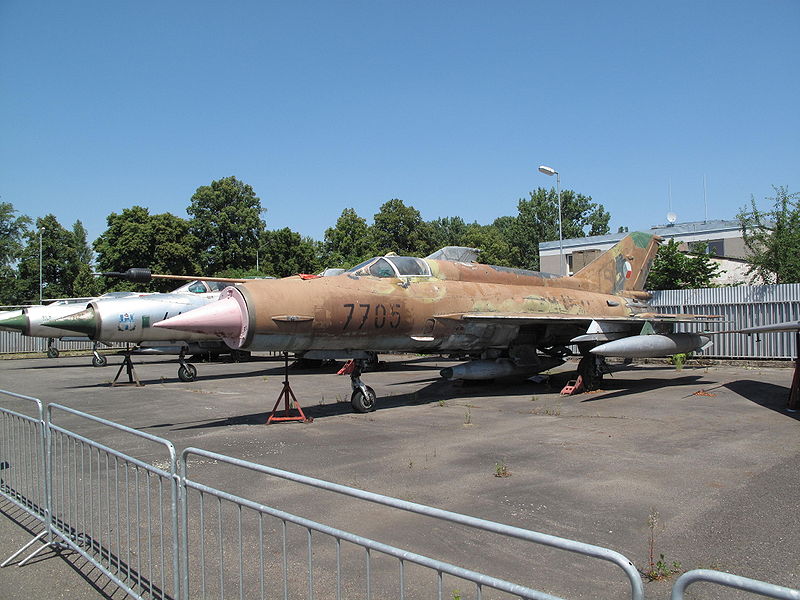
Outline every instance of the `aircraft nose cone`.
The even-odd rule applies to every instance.
[[[27,327],[27,317],[21,313],[17,315],[0,319],[0,329],[5,329],[24,333]]]
[[[95,336],[97,329],[97,317],[93,308],[88,308],[80,312],[64,317],[43,323],[43,326],[68,330],[83,334],[91,338]]]
[[[223,339],[227,345],[233,348],[239,348],[243,344],[247,331],[248,320],[246,307],[238,297],[227,297],[179,315],[154,323],[153,327],[177,330],[217,336]]]

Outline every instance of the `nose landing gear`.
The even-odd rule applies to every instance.
[[[353,390],[351,396],[351,405],[356,412],[363,413],[374,411],[376,402],[376,395],[373,389],[361,380],[361,376],[366,360],[362,359],[355,359],[352,371],[350,372],[351,384]]]

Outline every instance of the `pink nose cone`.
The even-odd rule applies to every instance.
[[[179,315],[154,323],[153,327],[177,330],[217,336],[223,338],[229,346],[235,340],[240,342],[234,344],[238,347],[246,331],[246,316],[244,312],[246,310],[235,297],[227,297]]]

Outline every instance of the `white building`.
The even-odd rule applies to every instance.
[[[674,239],[679,242],[681,251],[688,251],[693,244],[700,243],[707,244],[709,252],[722,267],[722,273],[714,282],[718,284],[727,285],[746,282],[747,264],[745,260],[746,251],[739,222],[732,220],[706,221],[681,223],[652,227],[648,233],[658,235],[666,239]],[[604,251],[609,249],[628,233],[617,233],[607,235],[568,239],[563,240],[563,259],[570,274],[578,271]],[[559,240],[539,243],[540,271],[552,273],[561,273],[559,258]]]

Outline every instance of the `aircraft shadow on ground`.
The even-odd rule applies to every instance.
[[[681,377],[673,378],[654,377],[646,375],[638,379],[615,379],[609,376],[605,377],[598,390],[588,393],[584,392],[585,398],[580,399],[582,403],[592,402],[611,399],[635,394],[658,391],[667,387],[673,388],[680,386],[698,386],[702,384],[703,375],[697,374],[687,375]]]
[[[403,383],[429,383],[419,390],[396,395],[387,395],[379,396],[376,401],[377,412],[397,408],[430,404],[443,400],[460,399],[467,399],[475,397],[494,397],[541,392],[544,387],[547,392],[559,391],[552,388],[546,388],[546,384],[537,384],[529,381],[493,382],[480,382],[458,385],[437,376]],[[215,420],[178,423],[164,423],[145,426],[139,429],[171,428],[173,430],[187,430],[223,427],[234,425],[265,425],[277,397],[264,399],[264,411],[249,414],[237,415]],[[350,414],[356,415],[349,401],[349,386],[342,395],[345,401],[325,404],[305,404],[302,397],[297,398],[306,416],[313,420]],[[278,415],[283,415],[284,403],[282,399],[278,409]],[[295,410],[292,415],[298,414]],[[402,385],[398,383],[390,385]]]
[[[800,411],[794,412],[787,412],[787,403],[789,395],[789,388],[784,386],[761,381],[747,380],[738,380],[723,385],[735,393],[756,404],[769,409],[796,420],[800,420]]]
[[[234,363],[223,361],[214,361],[210,363],[194,363],[198,370],[197,380],[216,380],[239,379],[245,377],[283,377],[285,368],[278,358],[260,358]],[[176,382],[180,383],[177,376],[177,360],[149,361],[139,364],[134,356],[134,369],[142,385],[147,385]],[[108,387],[120,367],[120,363],[109,362],[107,366],[101,369],[87,365],[64,365],[70,367],[90,367],[92,376],[99,375],[89,383],[70,386],[70,389],[82,389]],[[424,364],[431,359],[416,359],[407,363],[387,363],[376,370],[371,369],[364,372],[365,379],[374,372],[411,371],[439,373],[434,366]],[[295,375],[318,374],[334,375],[345,364],[341,362],[317,366],[295,366],[290,361],[289,370],[290,381]],[[147,378],[147,369],[150,364],[174,364],[176,370],[174,375],[167,377]],[[210,372],[205,368],[208,364],[222,366],[236,364],[246,365],[251,363],[255,366],[252,372],[234,372],[226,373]],[[126,371],[123,369],[118,380],[118,385],[129,385]],[[258,363],[271,362],[274,364],[266,368]],[[50,368],[48,367],[32,367],[36,368]],[[431,380],[439,378],[432,376]]]

